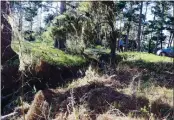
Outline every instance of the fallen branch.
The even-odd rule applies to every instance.
[[[22,106],[15,108],[14,112],[11,113],[3,116],[1,116],[1,120],[11,120],[9,119],[15,116],[18,117],[16,116],[21,116],[23,113],[24,110],[24,114],[27,113],[30,107],[31,106],[27,103],[25,103],[22,109]]]
[[[9,114],[2,116],[1,115],[1,120],[8,120],[12,117],[19,115],[19,113],[15,111],[16,112],[13,112]]]

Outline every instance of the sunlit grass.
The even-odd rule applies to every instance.
[[[53,65],[66,66],[79,66],[85,64],[86,62],[85,58],[82,57],[77,55],[73,55],[67,54],[64,52],[58,49],[56,49],[52,46],[50,44],[50,46],[41,42],[34,42],[22,41],[21,43],[24,54],[25,53],[29,55],[30,54],[32,54],[34,60],[35,59],[40,59]],[[18,42],[14,42],[13,45],[12,44],[14,50],[18,53],[19,53],[19,44]]]
[[[172,62],[173,61],[172,58],[160,56],[154,55],[156,54],[151,54],[143,52],[124,52],[119,54],[122,56],[127,60],[142,60],[146,62]]]

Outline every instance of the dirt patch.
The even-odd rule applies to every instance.
[[[25,72],[24,79],[24,93],[32,92],[35,87],[38,92],[38,90],[42,90],[50,88],[56,88],[56,87],[64,85],[64,84],[69,82],[76,78],[84,76],[84,72],[86,68],[82,66],[76,67],[62,67],[51,65],[45,62],[42,62],[42,63],[35,66],[34,69],[27,69],[29,70]],[[4,97],[0,100],[2,100],[2,109],[10,102],[11,102],[16,99],[21,93],[21,72],[18,71],[18,65],[14,66],[5,66],[3,67],[2,76],[2,95],[5,96],[10,96],[8,97]],[[16,98],[13,98],[13,96],[16,96]],[[15,94],[14,92],[15,90]]]
[[[111,108],[112,107],[118,108],[119,109],[126,114],[131,110],[141,110],[139,109],[145,106],[148,107],[149,102],[146,98],[142,97],[134,97],[120,93],[109,87],[107,87],[100,83],[99,84],[95,83],[91,83],[90,85],[87,85],[80,87],[64,91],[59,92],[59,90],[55,91],[54,96],[53,98],[52,96],[51,106],[53,106],[51,111],[51,116],[54,118],[63,112],[64,113],[71,114],[75,106],[84,105],[91,115],[96,114],[100,114],[105,112]],[[30,110],[31,109],[34,109],[32,108],[36,106],[31,106]],[[37,98],[35,96],[34,101],[35,102]],[[39,107],[40,111],[42,111]]]

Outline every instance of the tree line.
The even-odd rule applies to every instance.
[[[174,37],[174,2],[170,1],[104,1],[99,1],[77,2],[63,1],[57,2],[29,1],[25,2],[15,1],[10,1],[11,5],[11,9],[13,14],[17,18],[16,20],[18,29],[24,36],[26,40],[31,41],[39,40],[42,41],[54,41],[54,47],[64,50],[66,49],[73,52],[82,52],[85,48],[100,45],[111,49],[111,55],[114,59],[115,54],[118,44],[118,39],[123,39],[125,43],[125,51],[133,50],[140,51],[147,51],[150,53],[157,51],[157,49],[164,47],[166,41],[168,41],[168,46],[172,46],[172,41]],[[42,15],[45,12],[49,12],[43,18]],[[149,20],[146,18],[150,15],[153,19]],[[25,29],[23,24],[29,25]],[[36,29],[33,28],[34,24],[37,26]],[[41,24],[45,24],[44,28]],[[166,35],[164,31],[168,31]]]

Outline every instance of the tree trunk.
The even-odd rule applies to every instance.
[[[152,35],[152,31],[151,33],[151,37],[149,41],[148,49],[148,53],[149,53],[153,52],[151,51],[151,47]]]
[[[111,54],[110,52],[111,56],[111,66],[115,73],[116,63],[115,64],[116,59],[116,53],[115,55],[116,49],[116,38],[113,30],[110,34],[111,36],[110,35],[111,39],[110,37],[111,41],[110,45],[111,49]]]
[[[10,93],[14,92],[14,88],[16,88],[17,87],[16,82],[17,84],[18,72],[18,65],[13,65],[12,67],[11,63],[18,59],[18,55],[13,51],[11,47],[12,35],[12,28],[9,22],[8,23],[8,18],[10,14],[10,10],[9,3],[8,1],[1,1],[1,76],[1,94],[5,96]],[[3,107],[7,104],[9,97],[8,98],[1,101],[1,108],[3,112]],[[10,61],[10,65],[9,63]]]
[[[129,22],[127,30],[126,42],[125,51],[128,51],[129,38],[130,26],[130,22]]]
[[[160,32],[162,38],[162,34],[163,30],[162,30],[164,19],[164,14],[165,10],[164,12],[164,6],[165,6],[163,2],[162,3],[162,15],[163,13],[162,18],[161,30],[161,34]],[[160,39],[161,48],[162,50],[162,39]]]
[[[115,24],[114,21],[114,17],[113,8],[111,7],[109,7],[108,12],[109,10],[109,14],[107,18],[108,18],[108,21],[111,28],[110,36],[111,42],[110,43],[111,53],[110,51],[111,57],[111,68],[113,69],[113,73],[115,73],[116,63],[115,64],[116,56],[116,52],[115,54],[116,50],[116,40],[117,34],[115,30],[114,25]]]
[[[55,48],[59,48],[58,43],[59,42],[56,37],[54,41],[54,46]]]
[[[146,6],[145,15],[145,19],[146,21],[147,12],[148,2],[146,2]],[[141,35],[141,40],[140,40],[141,42],[144,38],[144,34]],[[143,27],[142,31],[144,32],[144,24]]]
[[[149,49],[148,47],[149,53],[152,53],[151,47],[151,43],[153,34],[153,29],[152,27],[151,38],[149,41]],[[154,13],[153,21],[155,21],[155,15]],[[157,47],[157,46],[156,46],[155,51]],[[155,44],[157,45],[157,43]]]
[[[169,40],[168,45],[168,47],[171,47],[172,41],[171,37],[172,39],[172,33],[170,33],[170,36],[168,42]]]
[[[116,47],[116,39],[114,31],[113,30],[110,34],[111,40],[110,47],[111,45],[111,57],[115,58],[113,57],[115,57]]]
[[[60,1],[60,14],[63,14],[66,10],[66,1]]]
[[[127,33],[126,42],[125,51],[127,51],[128,50],[129,38],[130,26],[131,28],[132,15],[128,24]],[[131,4],[131,9],[130,10],[132,11],[133,4],[131,2],[130,6]],[[132,14],[133,14],[133,13],[132,12]]]
[[[174,31],[173,33],[172,39],[171,42],[172,45],[172,41],[173,43],[173,48],[174,46]],[[173,3],[173,18],[174,16],[174,1]],[[174,24],[173,26],[173,31],[174,29]]]
[[[18,31],[21,32],[22,31],[23,21],[23,14],[21,8],[22,8],[22,4],[20,0],[20,11],[19,22],[19,26]]]
[[[141,31],[142,17],[142,11],[143,5],[143,1],[141,1],[141,5],[140,9],[139,20],[138,33],[137,37],[138,49],[136,50],[140,51],[140,47],[142,46],[140,46],[141,42],[140,39]]]
[[[54,46],[55,48],[64,49],[65,48],[66,38],[66,34],[64,37],[59,39],[58,41],[57,38],[56,38],[54,42]],[[61,1],[60,4],[60,14],[63,14],[66,10],[66,1]],[[60,24],[65,24],[63,22],[65,21],[61,21]],[[59,42],[59,46],[58,44]]]
[[[157,52],[157,49],[159,41],[159,35],[158,34],[157,39],[155,47],[155,52]],[[161,32],[157,33],[159,34]]]
[[[15,56],[17,54],[12,50],[11,46],[12,36],[12,28],[10,24],[7,19],[8,19],[9,14],[10,16],[10,11],[9,2],[5,1],[2,1],[1,4],[1,64],[3,64],[8,60],[9,60]]]
[[[120,31],[119,38],[117,44],[117,50],[119,50],[119,40],[121,39],[122,33],[121,24],[123,20],[122,21],[122,16],[120,16],[120,27],[119,25],[120,29],[119,27]]]

